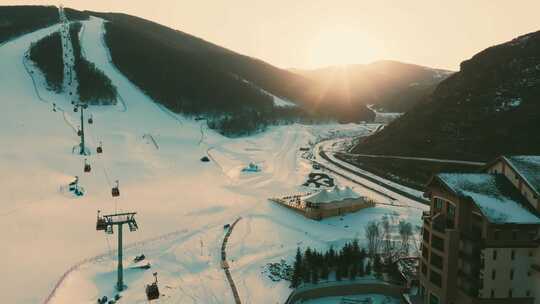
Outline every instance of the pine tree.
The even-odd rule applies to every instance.
[[[297,250],[294,264],[293,269],[293,273],[291,283],[291,288],[295,288],[299,286],[302,278],[302,270],[303,266],[302,259],[302,255],[299,248],[297,248]]]
[[[324,264],[321,269],[321,279],[328,280],[329,274],[329,268]]]
[[[314,269],[313,271],[312,269],[311,276],[311,283],[316,284],[319,282],[319,275],[318,270]]]
[[[350,273],[350,278],[351,280],[355,280],[357,276],[358,272],[358,267],[356,263],[354,263],[351,268]]]
[[[364,260],[362,259],[360,263],[358,265],[358,275],[361,277],[365,276]]]

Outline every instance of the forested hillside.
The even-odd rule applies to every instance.
[[[69,32],[74,54],[74,66],[78,84],[78,94],[81,101],[96,105],[107,105],[116,104],[117,90],[108,77],[91,62],[87,61],[82,54],[79,38],[79,33],[81,30],[81,22],[70,23],[70,28]]]
[[[137,17],[120,14],[112,14],[90,13],[104,18],[110,21],[106,26],[106,42],[111,51],[113,62],[129,79],[155,99],[173,110],[188,113],[202,113],[215,112],[238,113],[255,110],[264,117],[274,113],[273,98],[272,94],[297,103],[305,113],[301,116],[318,121],[333,119],[343,121],[370,120],[374,115],[364,107],[352,107],[345,99],[332,99],[318,93],[313,81],[299,75],[272,66],[259,60],[241,55],[192,36]],[[297,108],[286,112],[298,112]]]
[[[461,64],[460,71],[441,83],[431,97],[427,98],[412,110],[377,134],[362,141],[354,150],[360,153],[436,157],[453,159],[488,160],[500,154],[540,154],[540,32],[534,32],[517,38],[509,42],[486,49]]]
[[[59,93],[61,92],[64,79],[64,66],[61,39],[59,32],[56,32],[32,44],[29,50],[29,57],[36,65],[42,71],[49,89]]]
[[[59,21],[58,10],[55,6],[0,6],[0,44],[8,40],[23,34],[29,32],[51,25]]]

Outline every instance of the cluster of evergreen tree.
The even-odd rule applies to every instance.
[[[90,15],[86,12],[80,11],[74,9],[68,8],[64,8],[64,12],[68,20],[73,21],[80,21],[89,20]]]
[[[111,80],[99,69],[91,62],[85,59],[82,55],[81,48],[78,35],[82,26],[80,22],[74,22],[76,23],[71,23],[69,31],[71,41],[73,46],[75,71],[78,81],[78,93],[81,101],[93,104],[104,104],[108,105],[116,103],[117,91],[116,87],[112,84]]]
[[[55,6],[0,6],[0,44],[3,42],[26,33],[51,25],[59,21],[58,10]]]
[[[34,43],[31,44],[29,52],[30,58],[44,74],[47,85],[49,89],[59,93],[61,92],[64,79],[64,67],[63,63],[61,38],[59,32],[55,32]]]
[[[368,260],[366,264],[367,254],[365,250],[360,248],[356,239],[352,242],[346,243],[340,250],[336,250],[332,247],[325,252],[319,252],[309,247],[302,253],[298,247],[293,268],[293,274],[291,280],[291,287],[295,288],[304,283],[311,283],[316,284],[321,280],[327,280],[331,274],[335,274],[336,280],[349,279],[353,280],[359,277],[371,274],[373,265]],[[377,261],[380,259],[374,259]]]

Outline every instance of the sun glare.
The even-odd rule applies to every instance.
[[[341,27],[326,29],[321,31],[314,35],[310,45],[308,57],[310,66],[315,67],[334,65],[343,65],[357,63],[367,63],[375,60],[380,53],[376,41],[366,33],[353,28]]]

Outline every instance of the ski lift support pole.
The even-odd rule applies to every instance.
[[[123,280],[123,262],[122,264],[123,256],[123,225],[126,224],[128,225],[130,231],[135,231],[139,228],[135,219],[136,212],[129,212],[127,213],[117,213],[108,215],[98,216],[98,225],[100,220],[102,221],[103,229],[98,230],[103,230],[107,233],[113,233],[113,226],[117,226],[118,242],[118,257],[117,276],[117,280],[116,289],[121,292],[125,287]]]

